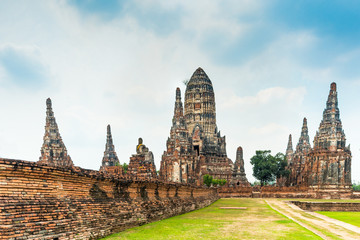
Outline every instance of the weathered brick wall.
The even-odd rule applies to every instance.
[[[64,169],[53,167],[43,166],[33,162],[4,159],[0,159],[0,239],[96,239],[121,230],[183,213],[206,206],[218,199],[216,190],[203,188],[187,185],[168,183],[157,181],[142,181],[123,178],[123,179],[108,178],[97,171],[81,169]]]
[[[310,192],[308,187],[297,186],[291,187],[283,187],[267,186],[263,186],[261,189],[261,197],[266,198],[317,198],[317,197],[316,193],[312,192]]]
[[[218,193],[221,198],[232,198],[247,197],[251,198],[253,195],[252,196],[253,188],[251,187],[220,187],[222,188],[218,188]]]
[[[309,202],[291,201],[291,203],[292,203],[304,210],[313,211],[340,211],[359,212],[360,210],[360,203],[358,202]]]
[[[274,198],[304,198],[327,199],[341,199],[360,198],[360,194],[354,194],[351,188],[341,188],[339,187],[335,188],[331,188],[328,186],[323,186],[322,188],[318,188],[303,186],[279,187],[274,186],[252,187],[247,187],[241,186],[239,187],[224,187],[218,188],[218,192],[219,196],[223,198],[242,197],[251,197]]]

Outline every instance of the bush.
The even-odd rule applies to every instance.
[[[218,185],[222,186],[225,185],[227,181],[224,179],[213,179],[213,177],[207,174],[203,176],[204,184],[209,187],[210,187],[212,183],[214,185]]]
[[[203,176],[203,180],[205,185],[209,187],[210,187],[213,182],[213,180],[212,176],[211,176],[207,174]]]
[[[354,191],[360,191],[360,182],[356,183],[352,183],[354,184],[352,186]]]

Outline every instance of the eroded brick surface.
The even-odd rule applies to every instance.
[[[352,196],[351,177],[351,154],[350,147],[346,145],[346,141],[345,134],[342,128],[342,124],[340,118],[340,112],[338,106],[337,90],[336,83],[332,83],[324,111],[322,120],[314,138],[314,146],[311,148],[307,131],[307,122],[305,117],[300,138],[295,153],[287,152],[287,157],[290,163],[288,168],[291,172],[287,185],[294,186],[301,185],[308,186],[310,191],[314,192],[318,196],[322,198],[349,198]]]
[[[0,239],[52,239],[56,238],[63,239],[94,239],[135,226],[183,213],[206,206],[219,198],[215,190],[176,183],[167,183],[156,180],[139,181],[127,178],[121,178],[109,177],[97,171],[78,168],[54,167],[42,165],[33,162],[5,159],[0,159]]]
[[[175,106],[170,135],[166,143],[167,149],[162,156],[160,171],[160,178],[166,181],[189,183],[203,185],[203,175],[208,174],[217,179],[227,179],[227,186],[249,185],[244,171],[242,158],[237,159],[235,163],[227,157],[225,136],[221,136],[216,124],[215,96],[212,83],[203,69],[198,68],[193,74],[186,87],[184,109],[181,99],[180,88],[176,90]]]

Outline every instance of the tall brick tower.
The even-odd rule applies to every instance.
[[[350,147],[346,147],[346,140],[342,125],[340,118],[340,112],[338,107],[338,103],[336,83],[332,83],[330,87],[330,92],[326,103],[326,107],[323,113],[323,117],[318,130],[314,139],[314,146],[309,155],[308,172],[309,176],[308,181],[309,186],[315,190],[319,191],[326,190],[327,194],[330,194],[332,198],[337,197],[343,197],[351,191],[351,154]]]
[[[292,139],[292,135],[290,134],[289,136],[288,143],[286,151],[286,155],[285,155],[286,157],[288,166],[292,163],[293,157],[293,150]]]
[[[46,101],[47,109],[46,114],[46,118],[45,133],[43,138],[44,142],[41,149],[41,155],[38,162],[42,164],[59,167],[72,167],[73,163],[70,157],[67,153],[66,147],[65,146],[60,135],[59,131],[54,115],[52,108],[52,103],[50,97]]]
[[[225,137],[221,137],[220,133],[217,129],[216,122],[215,96],[212,83],[207,75],[202,68],[199,67],[193,74],[187,85],[185,93],[185,117],[190,136],[192,137],[192,145],[194,149],[198,154],[219,156],[226,157],[226,148]]]
[[[179,182],[191,183],[195,183],[196,177],[195,171],[196,169],[196,153],[192,150],[191,146],[191,142],[189,137],[189,133],[183,112],[183,105],[181,99],[181,92],[179,88],[177,88],[175,102],[174,113],[172,121],[172,126],[170,132],[170,136],[167,141],[167,150],[163,153],[162,158],[160,169],[160,178],[166,181]]]
[[[104,156],[102,160],[102,166],[113,166],[120,165],[119,159],[118,159],[113,142],[110,125],[107,125],[107,137],[105,149],[104,154]]]
[[[250,186],[250,185],[246,177],[244,165],[243,152],[243,151],[242,147],[238,147],[236,153],[236,159],[234,164],[233,181],[233,185],[236,186]]]
[[[243,166],[243,158],[239,156],[235,167],[233,163],[227,156],[225,136],[222,137],[216,125],[215,96],[212,83],[203,69],[198,68],[193,74],[186,86],[184,112],[181,97],[180,88],[176,90],[175,106],[170,135],[167,141],[167,148],[162,157],[160,172],[160,178],[167,181],[193,183],[201,186],[203,182],[203,176],[207,174],[216,179],[226,179],[228,185],[241,184],[247,184],[247,181]]]
[[[120,164],[119,160],[115,151],[115,148],[113,142],[110,125],[107,125],[107,135],[105,148],[104,155],[102,160],[102,164],[99,171],[109,175],[119,176],[123,175],[124,172],[122,166],[120,166]]]
[[[289,184],[293,186],[295,185],[306,184],[306,182],[307,174],[305,170],[307,158],[307,156],[311,149],[311,146],[309,140],[308,129],[307,124],[307,120],[308,119],[304,118],[300,137],[298,142],[296,146],[296,149],[292,157],[292,160],[289,166],[290,169]]]

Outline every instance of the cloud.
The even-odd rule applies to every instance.
[[[310,20],[301,25],[300,16],[285,16],[281,2],[286,7],[291,7],[283,1],[181,1],[99,1],[90,0],[86,1],[44,1],[0,2],[0,53],[0,103],[0,111],[4,117],[0,125],[0,155],[34,161],[38,159],[42,142],[45,113],[45,101],[47,97],[52,97],[55,114],[65,144],[75,164],[85,168],[98,169],[101,163],[106,136],[106,125],[111,124],[115,147],[121,162],[128,162],[135,149],[138,137],[143,137],[145,143],[155,155],[155,162],[158,167],[169,133],[173,111],[176,87],[180,87],[184,95],[185,86],[181,83],[185,79],[189,79],[197,67],[201,66],[213,82],[216,98],[218,128],[227,136],[227,147],[230,158],[235,159],[236,146],[243,145],[247,176],[251,178],[250,157],[259,149],[271,149],[273,153],[285,150],[289,133],[299,134],[303,117],[308,117],[310,136],[313,136],[321,119],[330,83],[335,80],[338,84],[340,110],[348,140],[354,149],[358,149],[359,143],[356,132],[358,114],[353,108],[353,104],[358,101],[359,83],[360,78],[357,65],[360,54],[355,42],[346,41],[356,35],[358,27],[354,27],[354,33],[347,31],[337,39],[337,33],[325,29],[326,25],[316,20],[321,8],[316,8]],[[28,74],[35,83],[21,83],[20,67],[28,70]],[[13,58],[15,70],[3,64]],[[302,2],[298,7],[308,9],[298,10],[307,12],[311,11]],[[331,28],[338,29],[335,20],[330,20]],[[353,171],[360,167],[354,160]],[[357,158],[359,153],[354,151],[352,157]],[[293,14],[297,14],[296,9],[288,9]]]
[[[292,106],[301,104],[307,91],[303,87],[291,89],[287,89],[282,87],[274,87],[262,90],[261,90],[254,96],[250,96],[240,97],[233,94],[225,93],[230,100],[228,100],[221,105],[221,107],[230,108],[240,107],[244,108],[253,108],[257,106],[273,104],[273,103],[278,102],[283,104]]]
[[[4,78],[9,80],[12,83],[20,87],[32,88],[34,89],[43,87],[49,75],[47,67],[41,61],[41,57],[39,51],[36,47],[20,47],[12,45],[6,45],[1,47],[0,48],[0,63],[3,70]]]

